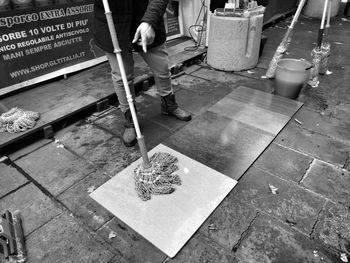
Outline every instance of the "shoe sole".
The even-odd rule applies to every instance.
[[[161,112],[162,114],[167,116],[171,116],[176,118],[182,121],[189,121],[193,118],[190,116],[186,118],[180,118],[177,116],[168,112],[162,111]]]

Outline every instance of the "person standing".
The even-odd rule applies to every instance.
[[[158,94],[161,99],[161,113],[166,115],[173,116],[180,120],[185,121],[191,120],[190,113],[178,107],[171,83],[171,76],[168,64],[168,56],[165,45],[166,37],[166,32],[163,17],[169,0],[109,0],[109,3],[113,18],[120,47],[126,73],[132,95],[135,97],[135,93],[133,84],[134,76],[134,69],[133,50],[139,53],[151,69],[153,73]],[[136,144],[136,133],[134,128],[130,111],[122,81],[117,60],[113,51],[113,47],[103,7],[102,0],[95,0],[94,5],[94,39],[97,46],[104,50],[108,59],[111,69],[111,74],[115,91],[119,100],[120,108],[125,117],[125,129],[123,135],[123,141],[125,145],[129,147]]]

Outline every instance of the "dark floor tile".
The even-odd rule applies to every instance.
[[[109,114],[103,116],[95,120],[94,121],[94,125],[95,124],[99,127],[106,129],[109,132],[121,138],[123,134],[125,128],[124,123],[125,125],[125,118],[121,110],[116,108],[117,109],[112,110]]]
[[[315,160],[304,179],[302,180],[302,184],[306,187],[319,194],[327,197],[335,202],[338,202],[348,206],[350,205],[350,172],[339,168],[333,165]]]
[[[255,160],[268,145],[272,141],[273,136],[264,133],[244,125],[244,124],[228,119],[211,112],[206,112],[194,120],[169,138],[164,144],[220,172],[225,174],[234,179],[240,178],[244,172]]]
[[[233,194],[229,194],[210,216],[201,227],[199,231],[206,236],[227,249],[228,249],[230,252],[239,241],[242,235],[249,227],[249,226],[258,214],[257,209],[245,203],[238,199]]]
[[[31,234],[26,240],[26,244],[28,252],[28,262],[57,263],[75,263],[98,262],[105,263],[109,262],[114,255],[99,241],[97,240],[77,223],[72,217],[65,213],[55,218],[42,227]]]
[[[88,151],[94,148],[98,145],[103,143],[107,140],[110,139],[113,135],[91,124],[80,121],[80,122],[58,132],[55,136],[64,146],[72,150],[76,153],[80,155],[84,155]]]
[[[339,205],[336,205],[332,203],[328,203],[325,210],[322,214],[316,227],[315,237],[320,240],[327,246],[329,246],[343,253],[350,255],[350,211],[348,205],[347,207]]]
[[[113,215],[104,208],[94,201],[89,195],[92,192],[104,183],[108,181],[111,178],[109,176],[99,171],[96,171],[77,183],[67,190],[58,196],[57,199],[64,203],[68,208],[76,217],[94,230],[96,230],[108,221],[112,219]]]
[[[275,142],[287,147],[294,149],[301,152],[331,163],[338,164],[339,166],[343,166],[348,158],[350,147],[338,141],[323,135],[315,133],[315,132],[303,129],[293,122],[291,122],[282,130],[280,134],[276,137]]]
[[[167,256],[157,248],[117,218],[115,218],[106,224],[97,232],[99,236],[116,249],[117,249],[126,260],[127,262],[140,263],[161,263],[165,260]]]
[[[121,139],[113,137],[104,143],[85,153],[84,157],[107,172],[111,175],[115,175],[124,168],[136,160],[141,157],[137,146],[131,147],[126,147],[123,143]]]
[[[316,132],[346,143],[350,144],[350,122],[346,120],[342,119],[334,118],[328,115],[322,114],[309,109],[304,107],[299,110],[295,116],[295,119],[299,120],[302,124],[300,126],[308,130]]]
[[[45,195],[36,187],[32,183],[21,188],[7,196],[1,199],[0,204],[0,211],[4,212],[5,210],[9,210],[11,212],[18,210],[21,214],[23,230],[25,235],[27,235],[39,227],[43,225],[56,216],[63,212],[49,197]]]
[[[3,163],[0,163],[0,198],[5,195],[9,193],[22,185],[28,182],[28,180],[14,168]]]
[[[182,249],[173,259],[168,261],[170,263],[185,263],[190,262],[192,263],[210,262],[231,263],[236,262],[234,257],[229,250],[226,250],[210,240],[210,239],[200,234],[196,234],[196,235],[192,237],[188,243]]]
[[[92,165],[74,155],[66,149],[62,148],[56,143],[51,143],[43,147],[14,162],[35,180],[48,190],[52,195],[57,195],[65,190],[69,187],[95,170]]]
[[[321,210],[326,200],[295,184],[281,179],[275,176],[269,174],[259,169],[253,167],[248,170],[241,179],[236,187],[234,188],[232,193],[236,198],[248,203],[280,219],[280,220],[290,224],[304,232],[306,234],[311,234],[313,226],[317,219],[319,211]]]
[[[302,179],[309,167],[313,159],[308,156],[274,143],[272,143],[263,153],[257,160],[254,164],[254,166],[280,177],[298,183]]]
[[[43,146],[52,142],[52,140],[46,139],[40,139],[40,140],[33,142],[32,140],[30,144],[22,145],[18,144],[14,147],[11,146],[11,150],[10,148],[11,153],[7,156],[13,161],[16,160],[21,157],[27,155],[27,154],[32,152]]]
[[[186,89],[182,89],[177,92],[176,95],[178,99],[181,103],[181,107],[186,110],[197,116],[203,113],[213,105],[216,103],[232,90],[226,86],[214,85],[214,89],[210,91],[199,96],[196,92],[193,92]],[[208,81],[203,86],[211,85]]]
[[[286,226],[266,216],[259,216],[254,222],[240,244],[235,254],[245,260],[242,262],[257,262],[262,263],[273,262],[286,263],[323,262],[332,263],[341,261],[338,255],[334,254],[306,236],[290,229]]]
[[[202,68],[190,74],[193,76],[201,78],[207,80],[212,81],[212,83],[218,83],[228,85],[233,88],[237,86],[237,83],[246,79],[245,77],[231,72],[218,71],[213,69],[202,67]]]

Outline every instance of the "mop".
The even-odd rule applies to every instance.
[[[323,39],[325,21],[327,10],[329,0],[325,0],[323,12],[321,22],[320,28],[318,32],[317,46],[312,50],[311,55],[313,58],[313,64],[314,68],[311,72],[310,81],[309,79],[308,83],[312,88],[318,87],[319,83],[318,74],[319,74],[321,59],[322,61],[323,52],[321,48]]]
[[[329,40],[329,34],[330,22],[331,12],[332,2],[331,0],[328,4],[327,18],[327,22],[325,26],[324,33],[324,40],[322,43],[321,47],[322,53],[322,57],[319,72],[319,74],[325,75],[329,75],[332,74],[328,67],[330,54],[330,50],[331,46]]]
[[[177,162],[178,162],[177,158],[167,153],[159,152],[161,153],[156,153],[149,158],[147,152],[144,137],[141,133],[132,97],[127,79],[121,54],[121,50],[119,45],[111,11],[109,5],[108,0],[103,0],[103,4],[115,54],[117,59],[126,95],[135,129],[138,143],[143,163],[134,169],[135,189],[139,197],[144,201],[150,200],[152,195],[169,194],[175,191],[174,185],[181,185],[181,180],[179,176],[173,173],[178,169]]]
[[[5,263],[24,263],[27,259],[27,255],[25,247],[24,236],[22,226],[21,216],[19,210],[12,213],[7,211],[2,215],[0,217],[0,252],[4,255],[5,259]]]
[[[307,0],[301,0],[299,3],[297,10],[289,27],[287,31],[277,49],[269,65],[266,75],[267,78],[274,78],[276,72],[277,64],[287,50],[292,38],[292,35],[293,29],[296,23],[304,5],[306,1]]]
[[[1,103],[0,104],[0,108],[2,108],[5,112],[0,115],[0,132],[18,133],[34,127],[38,118],[39,118],[39,113],[31,111],[26,111],[17,107],[16,107],[9,109],[6,107]]]

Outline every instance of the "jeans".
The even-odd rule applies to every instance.
[[[166,50],[165,44],[160,45],[147,51],[147,53],[141,52],[139,53],[151,69],[153,73],[157,90],[158,96],[165,96],[173,93],[171,82],[171,76],[168,64],[168,54]],[[125,113],[129,108],[128,101],[127,103],[126,95],[118,65],[117,59],[114,53],[105,52],[111,67],[111,72],[113,84],[117,95],[121,111]],[[131,94],[135,97],[135,93],[133,84],[134,76],[134,64],[133,55],[132,51],[123,51],[121,54],[123,60],[125,71],[129,85]]]

